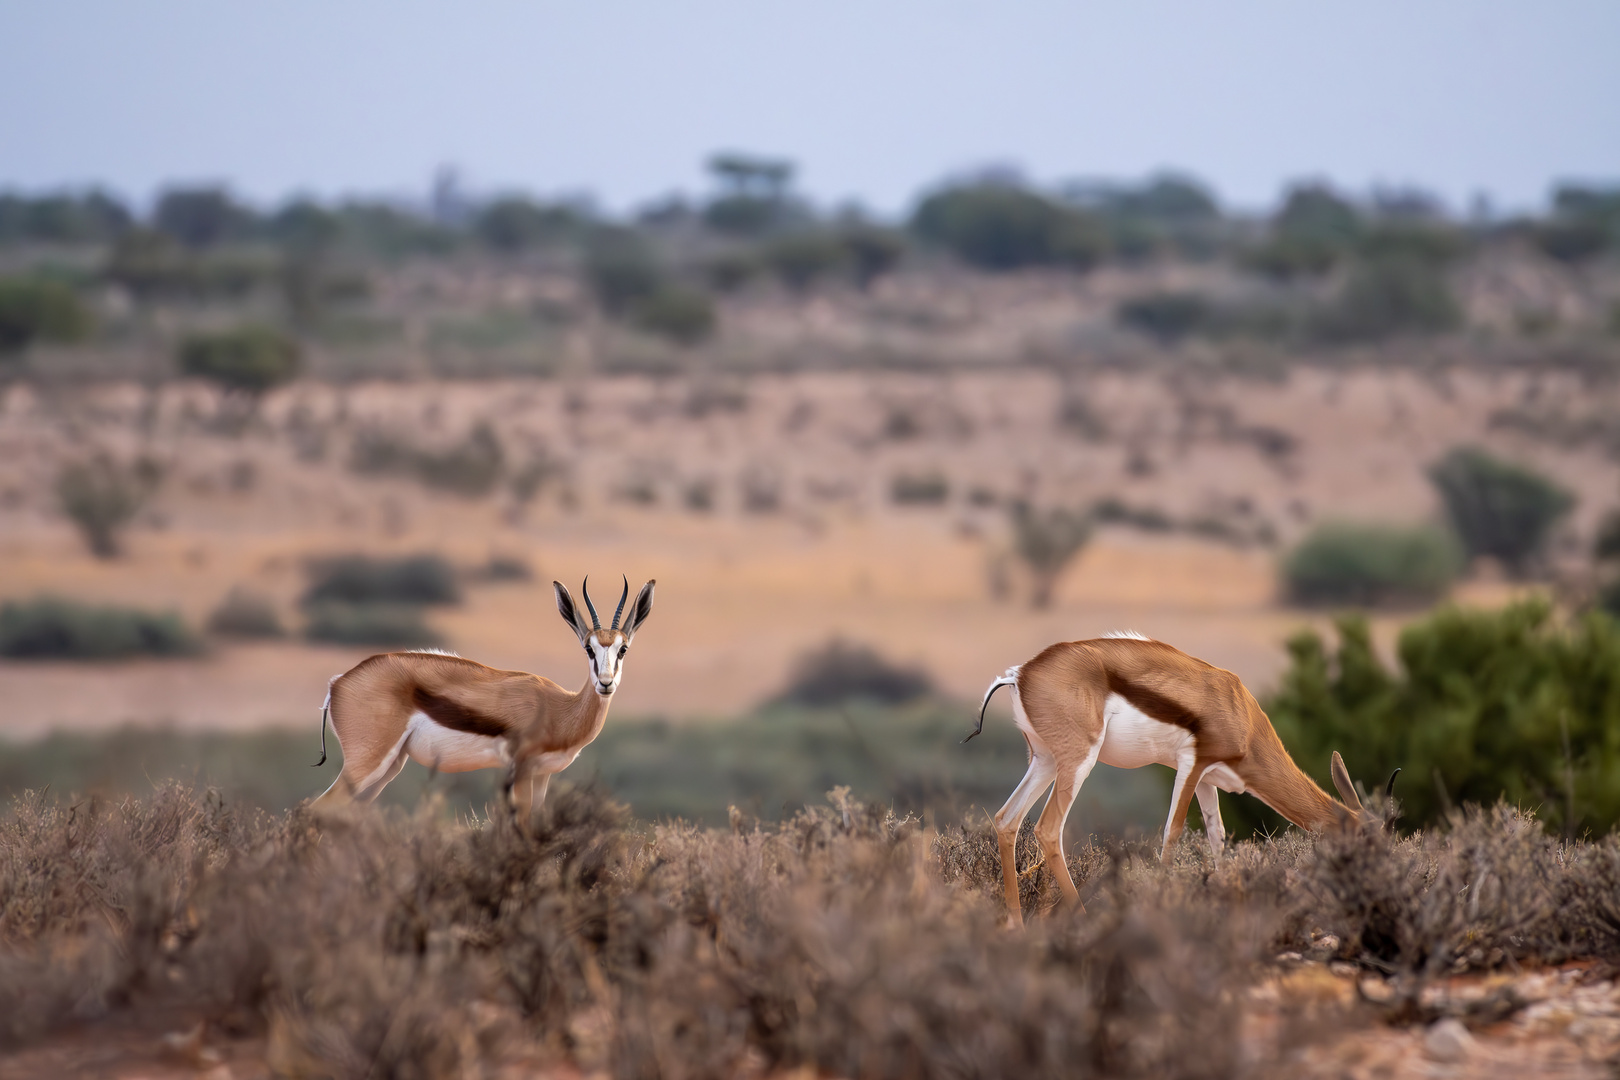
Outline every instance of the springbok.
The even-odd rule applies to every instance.
[[[500,670],[440,651],[403,651],[372,656],[331,681],[323,708],[321,766],[326,760],[325,734],[327,717],[344,753],[342,772],[314,804],[323,807],[355,801],[370,802],[401,772],[408,758],[445,773],[500,767],[507,769],[502,793],[518,825],[527,826],[535,803],[543,804],[550,777],[568,766],[603,729],[611,698],[622,679],[624,658],[635,635],[652,611],[655,581],[649,580],[640,590],[621,628],[629,588],[627,579],[610,627],[603,629],[588,593],[588,577],[582,590],[591,621],[588,626],[563,583],[553,582],[558,611],[576,634],[591,668],[585,686],[573,693],[547,678],[524,672]]]
[[[995,817],[1007,905],[1013,926],[1022,925],[1015,854],[1016,834],[1027,812],[1048,786],[1053,789],[1035,829],[1045,864],[1052,868],[1067,903],[1081,902],[1063,854],[1063,825],[1080,788],[1098,762],[1125,769],[1163,763],[1176,771],[1160,859],[1169,864],[1195,792],[1198,798],[1211,851],[1218,861],[1225,843],[1216,790],[1252,793],[1298,827],[1316,831],[1361,819],[1365,811],[1337,750],[1332,754],[1331,775],[1344,804],[1332,799],[1292,761],[1263,710],[1236,675],[1132,631],[1101,638],[1054,644],[992,682],[985,695],[977,727],[963,741],[982,731],[986,706],[999,687],[1010,686],[1014,720],[1029,746],[1029,766],[1022,780]]]

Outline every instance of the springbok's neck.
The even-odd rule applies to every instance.
[[[580,734],[592,738],[604,723],[613,695],[603,695],[597,691],[597,681],[593,673],[588,670],[585,682],[581,689],[576,693],[572,719]]]

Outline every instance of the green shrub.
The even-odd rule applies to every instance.
[[[205,628],[211,633],[222,636],[250,639],[272,639],[284,637],[286,633],[271,601],[263,595],[237,587],[231,590],[219,606],[210,615]]]
[[[215,382],[228,391],[257,395],[294,378],[301,368],[301,355],[297,344],[274,329],[258,325],[247,325],[230,330],[190,336],[179,346],[178,361],[182,374]]]
[[[1326,186],[1318,184],[1304,184],[1292,188],[1274,219],[1267,241],[1248,253],[1246,260],[1251,267],[1263,273],[1283,279],[1325,273],[1349,255],[1362,234],[1361,215],[1351,203]]]
[[[349,463],[354,472],[369,475],[410,475],[426,486],[468,497],[484,497],[495,489],[505,471],[505,451],[493,428],[481,421],[461,442],[440,450],[424,448],[395,433],[378,429],[364,429],[355,436]]]
[[[394,648],[416,648],[437,647],[444,643],[442,637],[424,623],[420,609],[412,605],[379,603],[328,603],[311,605],[304,634],[308,640],[327,643]]]
[[[1116,319],[1122,325],[1165,342],[1173,342],[1204,329],[1210,322],[1213,310],[1207,299],[1199,293],[1164,291],[1136,297],[1123,301],[1116,309]]]
[[[837,237],[823,230],[794,232],[777,238],[764,248],[763,257],[766,264],[782,283],[790,289],[800,291],[808,289],[820,279],[835,274],[844,267],[849,252]]]
[[[898,505],[940,505],[946,502],[949,494],[949,482],[943,474],[935,472],[917,474],[905,473],[897,475],[891,480],[891,500]]]
[[[1360,259],[1354,264],[1338,297],[1316,314],[1312,325],[1317,335],[1327,340],[1343,342],[1375,341],[1402,334],[1432,334],[1454,329],[1461,321],[1460,311],[1445,279],[1443,267],[1431,259],[1403,253]]]
[[[55,597],[44,597],[25,602],[11,601],[0,604],[0,656],[28,659],[75,659],[96,660],[145,655],[168,656],[187,655],[199,652],[199,644],[177,613],[154,613],[132,608],[92,605]]]
[[[1430,468],[1429,475],[1440,495],[1449,518],[1470,557],[1484,555],[1499,559],[1512,573],[1521,574],[1530,570],[1541,552],[1552,527],[1575,506],[1573,494],[1533,470],[1500,460],[1477,448],[1459,446]]]
[[[72,244],[110,241],[128,229],[134,220],[125,204],[103,192],[93,190],[82,194],[58,193],[34,196],[0,193],[0,243],[34,242]]]
[[[306,606],[329,603],[351,604],[444,605],[459,603],[461,596],[453,568],[443,556],[425,553],[400,557],[381,557],[353,554],[311,560],[306,567],[309,582],[300,602]]]
[[[246,236],[255,225],[255,215],[251,209],[235,201],[225,189],[219,187],[172,188],[160,195],[151,220],[158,229],[189,247],[198,248],[211,246]]]
[[[1106,243],[1100,225],[1088,214],[1056,203],[1036,193],[1014,186],[984,184],[944,189],[929,196],[915,209],[911,229],[923,240],[949,250],[969,264],[988,270],[1009,270],[1033,266],[1063,266],[1083,270],[1092,267],[1104,256]]]
[[[1340,522],[1318,525],[1287,557],[1282,571],[1290,599],[1304,604],[1371,605],[1390,603],[1428,603],[1443,595],[1462,568],[1462,555],[1454,538],[1442,529],[1428,526],[1397,526]]]
[[[737,291],[756,278],[764,269],[761,260],[752,252],[732,251],[714,256],[703,265],[703,274],[712,288],[724,293]]]
[[[688,346],[699,344],[713,334],[716,323],[715,306],[706,294],[696,289],[666,283],[635,304],[631,321],[636,328],[679,345]]]
[[[1316,631],[1303,631],[1289,641],[1291,665],[1265,707],[1295,762],[1326,785],[1330,751],[1340,749],[1353,776],[1383,779],[1397,767],[1404,770],[1396,793],[1404,808],[1406,827],[1426,827],[1442,821],[1453,804],[1491,805],[1500,799],[1535,812],[1542,821],[1569,834],[1606,833],[1620,821],[1620,754],[1613,734],[1620,729],[1620,624],[1603,615],[1591,615],[1564,629],[1555,624],[1548,604],[1536,600],[1493,612],[1446,609],[1404,629],[1398,642],[1399,672],[1390,672],[1374,647],[1366,620],[1355,616],[1338,621],[1339,648],[1331,654]]]
[[[846,253],[845,261],[849,267],[857,288],[865,292],[880,278],[890,272],[899,264],[905,253],[905,238],[899,231],[868,225],[857,225],[845,229],[839,237]]]
[[[92,330],[93,320],[73,289],[65,283],[30,277],[0,277],[0,355],[23,350],[36,341],[69,342],[84,339]]]
[[[1030,570],[1033,580],[1032,605],[1038,609],[1050,606],[1056,583],[1063,570],[1091,538],[1093,522],[1089,513],[1061,508],[1036,509],[1024,501],[1017,501],[1010,506],[1014,551]]]
[[[933,683],[925,671],[893,665],[870,647],[834,639],[824,646],[801,655],[794,664],[788,685],[777,698],[778,702],[816,707],[834,705],[853,700],[863,700],[890,705],[908,703],[933,693]]]
[[[601,308],[611,316],[623,315],[658,291],[665,283],[666,274],[646,244],[635,232],[622,228],[603,228],[595,233],[588,247],[585,262],[585,276]]]
[[[120,553],[122,533],[161,482],[161,468],[150,459],[142,458],[130,465],[122,465],[103,452],[87,459],[66,464],[56,478],[55,491],[61,510],[76,526],[93,554],[100,558],[114,558]]]
[[[577,212],[565,206],[543,206],[524,196],[507,196],[493,201],[482,208],[474,219],[473,230],[491,248],[504,253],[514,253],[563,241],[577,235],[584,223]]]

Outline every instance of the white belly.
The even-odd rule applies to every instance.
[[[505,766],[510,759],[507,742],[503,739],[457,731],[439,724],[423,713],[419,712],[412,715],[407,727],[406,750],[412,759],[425,766],[443,772],[459,772]]]
[[[1119,694],[1109,694],[1104,709],[1104,740],[1099,759],[1102,763],[1121,768],[1136,768],[1150,764],[1161,764],[1175,768],[1182,755],[1191,752],[1195,746],[1195,740],[1191,732],[1184,728],[1148,717]]]
[[[1104,764],[1122,768],[1135,768],[1158,763],[1176,769],[1184,759],[1190,764],[1196,752],[1196,739],[1187,729],[1148,717],[1119,694],[1109,694],[1104,707],[1105,729],[1099,760]],[[1216,763],[1205,770],[1202,779],[1226,791],[1243,792],[1246,785],[1226,764]]]

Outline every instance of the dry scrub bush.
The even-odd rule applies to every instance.
[[[15,801],[0,825],[0,1042],[21,1043],[63,1023],[116,1010],[189,1011],[223,1031],[268,1032],[270,1065],[278,1074],[334,1077],[487,1075],[501,1065],[565,1060],[620,1076],[747,1075],[806,1064],[828,1075],[1233,1076],[1262,1069],[1238,1042],[1243,995],[1278,949],[1310,950],[1334,933],[1339,955],[1420,980],[1426,972],[1580,956],[1614,956],[1620,939],[1620,854],[1614,842],[1562,843],[1505,809],[1456,818],[1451,830],[1394,842],[1376,831],[1314,841],[1299,835],[1237,845],[1218,869],[1190,842],[1166,870],[1145,850],[1080,848],[1072,859],[1089,911],[1052,913],[1016,936],[1001,929],[994,836],[985,826],[934,831],[834,790],[830,802],[770,828],[734,817],[731,833],[638,824],[595,793],[557,790],[530,838],[498,822],[446,822],[431,802],[413,816],[368,811],[318,824],[303,811],[246,819],[216,796],[167,787],[143,802],[67,806],[34,794]],[[1040,909],[1055,892],[1045,868],[1025,878],[1028,904]],[[1021,866],[1037,857],[1025,836]]]

